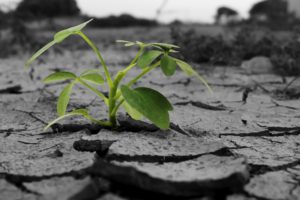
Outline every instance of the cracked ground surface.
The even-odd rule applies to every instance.
[[[95,199],[100,200],[141,199],[218,199],[239,200],[300,199],[300,105],[299,100],[272,92],[284,87],[280,77],[271,74],[247,76],[240,68],[228,68],[225,75],[222,68],[216,68],[205,75],[213,87],[214,93],[210,94],[200,83],[180,72],[170,79],[164,78],[159,70],[155,70],[139,83],[157,89],[168,97],[174,105],[175,110],[171,114],[172,127],[169,131],[161,131],[144,124],[142,130],[131,129],[120,131],[102,130],[91,126],[81,118],[65,119],[57,132],[43,130],[46,123],[55,117],[55,101],[63,84],[43,85],[40,80],[56,68],[81,72],[89,66],[95,67],[96,59],[90,51],[78,50],[61,54],[49,54],[34,64],[34,71],[29,75],[23,68],[23,59],[1,59],[0,64],[0,171],[0,199],[40,199]],[[89,108],[94,116],[104,118],[106,112],[94,95],[79,87],[73,94],[70,108]],[[113,62],[108,63],[114,73],[129,61],[120,50],[108,49],[104,51],[104,57],[114,58]],[[253,88],[246,100],[242,99],[245,88]],[[130,76],[138,73],[138,69],[132,72]],[[300,86],[299,82],[292,87],[296,88]],[[134,54],[128,50],[127,55]],[[133,127],[143,126],[139,124]]]

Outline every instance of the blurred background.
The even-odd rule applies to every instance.
[[[300,52],[299,36],[300,30],[300,0],[245,0],[241,1],[235,0],[153,0],[149,1],[131,0],[49,0],[45,1],[37,0],[0,0],[0,57],[4,58],[14,55],[34,52],[49,40],[55,32],[67,27],[73,26],[91,18],[95,19],[86,31],[88,35],[93,38],[100,47],[111,48],[117,39],[168,42],[181,46],[181,56],[189,61],[197,63],[208,63],[212,65],[222,65],[239,66],[245,60],[258,56],[265,56],[271,60],[280,73],[295,73],[298,69],[298,56]],[[70,50],[86,48],[86,46],[71,39],[63,43],[61,47],[54,50],[60,53],[65,48]]]

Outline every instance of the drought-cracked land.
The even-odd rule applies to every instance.
[[[93,125],[81,118],[71,118],[63,121],[52,130],[42,131],[46,124],[56,117],[56,100],[63,84],[45,85],[40,80],[57,69],[73,71],[79,73],[90,67],[102,69],[91,51],[85,49],[59,52],[51,52],[43,57],[28,71],[23,67],[28,55],[23,55],[19,58],[12,57],[0,60],[0,118],[1,122],[0,133],[0,199],[23,200],[70,199],[78,200],[85,199],[192,199],[265,200],[300,199],[300,105],[299,101],[300,93],[300,81],[294,83],[288,92],[280,92],[285,86],[280,76],[272,74],[246,74],[244,70],[237,67],[216,67],[212,69],[207,65],[202,68],[195,64],[196,68],[204,75],[214,90],[212,95],[200,82],[177,71],[174,77],[166,79],[159,70],[155,70],[138,83],[158,90],[168,98],[174,106],[174,110],[171,114],[171,128],[167,131],[162,131],[147,123],[131,121],[123,112],[118,118],[123,128],[119,130],[109,130]],[[79,87],[72,95],[70,108],[89,108],[94,117],[105,118],[106,110],[93,94]],[[124,50],[103,45],[102,52],[113,74],[130,62],[128,58],[134,56],[134,50]],[[136,68],[129,77],[133,77],[140,69]]]

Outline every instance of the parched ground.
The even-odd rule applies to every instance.
[[[175,110],[171,114],[172,125],[170,131],[159,131],[155,127],[142,124],[132,126],[124,116],[120,116],[120,122],[128,129],[124,131],[111,131],[91,126],[81,118],[66,119],[55,131],[42,131],[46,123],[55,118],[56,99],[63,84],[43,85],[40,80],[49,73],[57,69],[81,72],[89,67],[100,68],[92,52],[83,50],[79,50],[60,54],[52,52],[35,63],[33,70],[29,72],[22,67],[26,57],[0,60],[0,199],[7,200],[28,199],[73,199],[77,200],[86,199],[108,200],[113,199],[194,199],[262,200],[300,199],[300,114],[299,91],[300,82],[296,82],[290,91],[283,93],[275,90],[284,89],[281,77],[270,74],[248,76],[239,68],[217,68],[208,70],[205,74],[215,93],[211,94],[198,81],[187,77],[179,71],[170,79],[164,78],[159,70],[153,71],[139,85],[149,86],[158,90],[167,96],[174,105]],[[95,96],[79,86],[72,96],[70,108],[89,108],[94,115],[100,118],[105,117],[106,110]],[[126,56],[133,57],[133,51],[129,50],[124,53],[117,49],[106,48],[103,53],[112,71],[115,72],[129,61]],[[138,73],[138,68],[129,75]]]

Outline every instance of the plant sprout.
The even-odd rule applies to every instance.
[[[171,53],[176,53],[179,47],[175,45],[163,43],[152,43],[134,42],[119,40],[116,42],[123,43],[126,47],[137,46],[139,50],[134,58],[127,67],[121,70],[113,78],[99,50],[96,46],[82,31],[85,26],[93,20],[90,20],[77,26],[66,29],[56,33],[53,40],[38,51],[26,62],[26,66],[28,66],[41,55],[54,45],[59,44],[72,35],[79,35],[92,49],[96,55],[104,70],[104,76],[97,70],[87,70],[78,76],[71,72],[63,71],[52,73],[43,80],[48,84],[61,81],[69,81],[60,94],[58,98],[57,107],[58,118],[49,123],[45,129],[47,129],[59,121],[67,117],[76,116],[82,116],[94,123],[106,127],[114,128],[118,126],[116,117],[120,107],[123,107],[130,116],[136,120],[140,120],[144,117],[151,121],[156,126],[163,130],[168,129],[170,124],[169,111],[173,110],[172,106],[168,100],[160,93],[150,88],[142,87],[133,88],[134,84],[155,68],[160,68],[164,75],[168,77],[174,75],[177,66],[189,76],[195,76],[201,81],[210,89],[207,83],[189,64],[182,60],[172,57]],[[74,84],[80,84],[97,95],[102,100],[108,109],[108,117],[106,121],[96,119],[89,114],[88,110],[84,109],[77,109],[67,113],[67,109]],[[126,83],[121,83],[126,74],[135,67],[140,67],[140,73],[135,77]],[[106,83],[109,89],[109,95],[105,96],[103,92],[96,87]]]

